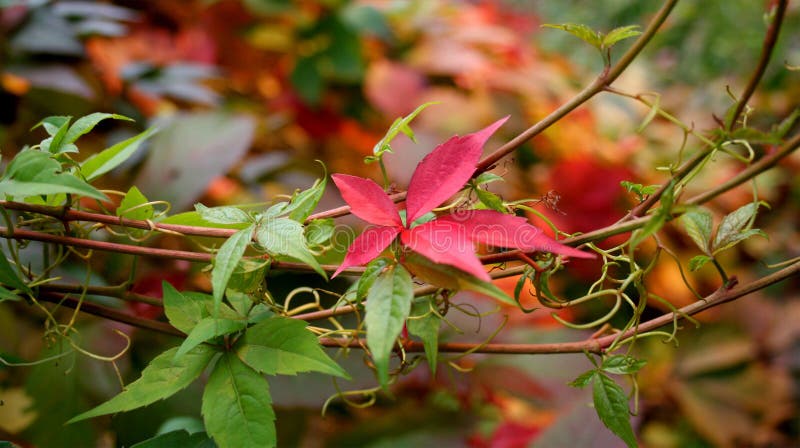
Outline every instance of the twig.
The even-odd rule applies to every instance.
[[[764,39],[758,63],[742,95],[738,100],[735,108],[730,120],[726,125],[728,131],[732,130],[736,122],[754,93],[765,72],[774,50],[787,7],[788,0],[778,0],[773,19],[769,26]]]

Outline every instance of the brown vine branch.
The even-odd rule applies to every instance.
[[[703,311],[737,299],[794,276],[800,274],[800,262],[796,262],[778,271],[747,284],[730,289],[722,288],[700,300],[677,310],[646,321],[620,335],[616,334],[582,341],[544,344],[484,343],[444,343],[439,345],[439,352],[465,353],[518,354],[548,354],[589,352],[594,353],[601,353],[617,340],[622,340],[672,323]],[[133,326],[185,338],[183,333],[167,323],[132,316],[110,308],[89,302],[80,304],[80,311]],[[320,338],[320,342],[324,347],[335,347],[364,348],[364,341],[356,338]],[[79,304],[77,300],[54,293],[46,293],[39,296],[40,300],[59,304],[68,308],[75,309]],[[421,352],[425,349],[422,343],[414,341],[405,341],[402,347],[408,352]]]
[[[742,95],[738,100],[735,108],[728,123],[726,123],[727,130],[732,130],[756,89],[764,74],[768,65],[778,38],[781,26],[784,20],[785,14],[787,8],[788,0],[778,0],[772,21],[769,26],[764,39],[758,63]]]

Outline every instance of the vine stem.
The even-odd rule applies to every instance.
[[[773,19],[770,24],[767,31],[762,45],[762,49],[756,69],[754,70],[748,83],[741,97],[737,102],[729,122],[726,123],[727,130],[732,130],[745,108],[747,103],[754,93],[765,72],[773,53],[784,18],[788,3],[788,0],[778,0],[776,5]]]
[[[516,354],[548,354],[589,352],[594,353],[602,353],[617,340],[623,340],[644,332],[648,332],[706,310],[737,299],[796,275],[800,274],[800,260],[780,270],[749,283],[732,288],[723,287],[698,301],[674,311],[641,323],[636,327],[625,331],[622,335],[616,334],[574,342],[537,344],[499,343],[444,343],[439,345],[439,352],[458,353]],[[80,306],[80,311],[141,328],[184,338],[185,334],[165,322],[160,322],[129,315],[107,307],[87,302],[80,303],[75,299],[52,293],[44,293],[39,299],[73,309]],[[358,338],[326,338],[319,339],[322,346],[337,348],[364,348],[366,342]],[[413,341],[405,341],[402,348],[408,352],[424,352],[424,347],[421,342]]]

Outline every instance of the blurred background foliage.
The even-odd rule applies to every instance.
[[[415,120],[416,144],[399,137],[386,161],[396,188],[404,188],[417,161],[451,134],[471,132],[504,115],[512,116],[488,148],[511,138],[570,98],[603,67],[593,49],[566,33],[539,27],[545,23],[580,22],[600,30],[645,22],[661,3],[653,0],[551,1],[364,0],[0,1],[0,144],[4,161],[26,145],[40,141],[43,131],[28,132],[43,116],[114,112],[136,118],[136,123],[106,121],[81,141],[82,158],[155,124],[162,130],[134,159],[113,173],[103,186],[124,191],[134,183],[152,200],[168,200],[176,213],[199,201],[209,205],[265,202],[311,184],[323,171],[312,160],[321,159],[330,171],[378,177],[377,166],[361,163],[394,119],[429,101],[439,101]],[[609,447],[621,445],[594,415],[587,392],[565,385],[589,365],[583,356],[483,356],[456,360],[467,373],[443,366],[435,379],[426,368],[416,368],[372,407],[358,408],[335,401],[321,417],[320,406],[336,390],[330,378],[308,375],[271,382],[278,413],[279,446],[336,446]],[[638,344],[638,355],[650,361],[639,375],[641,404],[634,422],[644,447],[798,446],[797,401],[800,376],[800,282],[796,278],[700,316],[701,328],[684,325],[678,349],[653,339]],[[565,232],[587,231],[615,222],[636,200],[618,184],[626,179],[647,185],[665,182],[666,175],[654,168],[676,161],[684,133],[667,121],[655,120],[640,134],[636,131],[648,109],[618,96],[600,95],[536,138],[494,170],[507,180],[490,188],[505,199],[544,198],[538,207]],[[698,130],[710,130],[733,102],[725,89],[740,93],[757,60],[765,28],[764,13],[769,2],[748,0],[682,0],[660,34],[614,86],[632,93],[659,91],[661,106]],[[0,438],[37,446],[127,446],[166,430],[199,425],[199,389],[189,388],[175,398],[138,411],[64,427],[63,421],[120,390],[111,365],[79,356],[24,368],[0,367]],[[773,206],[757,223],[772,239],[751,239],[723,258],[730,271],[745,281],[767,271],[762,265],[799,255],[800,158],[794,155],[759,180],[761,196]],[[799,75],[783,65],[800,65],[800,7],[793,1],[772,63],[752,104],[751,126],[764,129],[790,114],[800,99]],[[171,339],[84,316],[80,324],[87,349],[110,354],[124,343],[110,331],[123,327],[134,339],[131,351],[117,363],[123,380],[130,381]],[[0,352],[9,362],[45,358],[39,317],[22,309],[0,308]],[[138,262],[135,291],[158,296],[162,279],[189,290],[211,289],[200,266],[143,259]],[[511,316],[500,338],[511,343],[579,340],[587,335],[564,329],[543,309],[528,315],[506,309]],[[648,278],[649,288],[677,307],[696,300],[681,281],[676,264],[662,261]],[[101,253],[95,260],[93,284],[116,284],[128,278],[130,258]],[[445,332],[443,340],[483,341],[503,322],[495,313],[479,323],[464,316],[463,333]],[[566,296],[594,279],[597,265],[577,261],[553,286]],[[693,183],[695,192],[728,178],[742,165],[722,156]],[[375,384],[358,353],[341,360],[356,380],[337,385],[346,391]],[[276,297],[299,285],[323,285],[316,277],[285,274],[267,280]],[[751,189],[742,187],[717,199],[711,207],[718,217],[751,200]],[[685,263],[697,251],[671,226],[663,237]],[[708,266],[690,279],[701,294],[711,292],[720,281]],[[114,305],[147,317],[158,316],[160,309],[144,305]],[[560,314],[578,322],[603,311],[589,307]],[[320,203],[320,211],[343,203],[331,188]],[[478,296],[463,297],[485,312],[494,306]],[[178,248],[184,241],[161,236],[160,246]],[[66,278],[84,275],[78,267],[58,273]],[[497,282],[511,294],[516,278]],[[522,303],[534,306],[537,299],[528,292]]]

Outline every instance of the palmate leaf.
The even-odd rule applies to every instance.
[[[190,333],[200,320],[204,317],[206,306],[200,301],[186,296],[177,290],[169,283],[165,281],[162,284],[164,310],[170,324],[186,334]]]
[[[379,256],[394,240],[401,231],[401,227],[373,226],[365,229],[351,244],[348,249],[344,259],[331,278],[336,277],[340,272],[349,267],[354,266],[359,266],[369,262]]]
[[[455,136],[438,146],[421,161],[416,168],[410,181],[406,200],[407,222],[411,222],[438,206],[462,188],[472,175],[481,156],[484,144],[497,129],[504,124],[509,117],[505,117],[477,132],[461,137]]]
[[[244,211],[239,208],[230,206],[215,207],[211,208],[207,207],[199,203],[195,205],[195,210],[203,220],[218,224],[240,224],[252,222],[252,218]]]
[[[214,317],[205,317],[196,323],[180,346],[175,355],[176,360],[183,356],[191,350],[201,344],[214,338],[236,332],[244,329],[247,324],[246,320],[218,318]]]
[[[268,383],[261,374],[246,365],[234,353],[228,352],[220,358],[210,376],[202,397],[202,413],[207,431],[220,448],[261,447],[272,447],[276,445],[275,415],[272,406]]]
[[[349,379],[349,375],[324,353],[315,335],[306,329],[307,323],[300,320],[276,316],[267,319],[249,328],[241,339],[236,343],[236,352],[240,359],[254,369],[262,373],[272,375],[293,375],[303,372],[314,371]]]
[[[687,212],[681,217],[681,221],[686,231],[689,236],[703,253],[710,254],[710,248],[712,229],[712,217],[710,212],[706,208],[698,207]]]
[[[762,231],[750,228],[756,216],[758,209],[761,204],[760,202],[753,202],[745,205],[725,216],[719,226],[712,247],[712,254],[716,254],[725,250],[745,239],[755,235],[767,236]]]
[[[106,402],[69,420],[67,424],[102,415],[127,411],[145,406],[168,397],[185,388],[199,376],[217,352],[210,346],[201,345],[194,348],[178,360],[174,359],[178,348],[174,347],[155,357],[142,372],[142,377],[127,386],[124,391]]]
[[[605,372],[613,374],[623,375],[632,374],[637,372],[646,365],[647,361],[636,359],[635,357],[627,355],[613,355],[605,359],[600,367]]]
[[[409,314],[413,297],[413,284],[409,274],[401,265],[395,265],[382,272],[375,281],[369,291],[365,308],[366,315],[364,320],[367,332],[367,345],[372,355],[380,384],[385,388],[388,384],[388,371],[391,352]]]
[[[476,277],[481,280],[488,282],[490,278],[483,265],[476,255],[473,242],[467,238],[460,223],[445,220],[437,219],[415,227],[402,233],[401,240],[406,247],[437,263],[441,263],[455,267]]]
[[[289,213],[289,218],[295,221],[302,223],[314,210],[318,204],[326,187],[327,170],[325,176],[320,179],[316,180],[312,187],[294,194],[290,202],[285,211]]]

